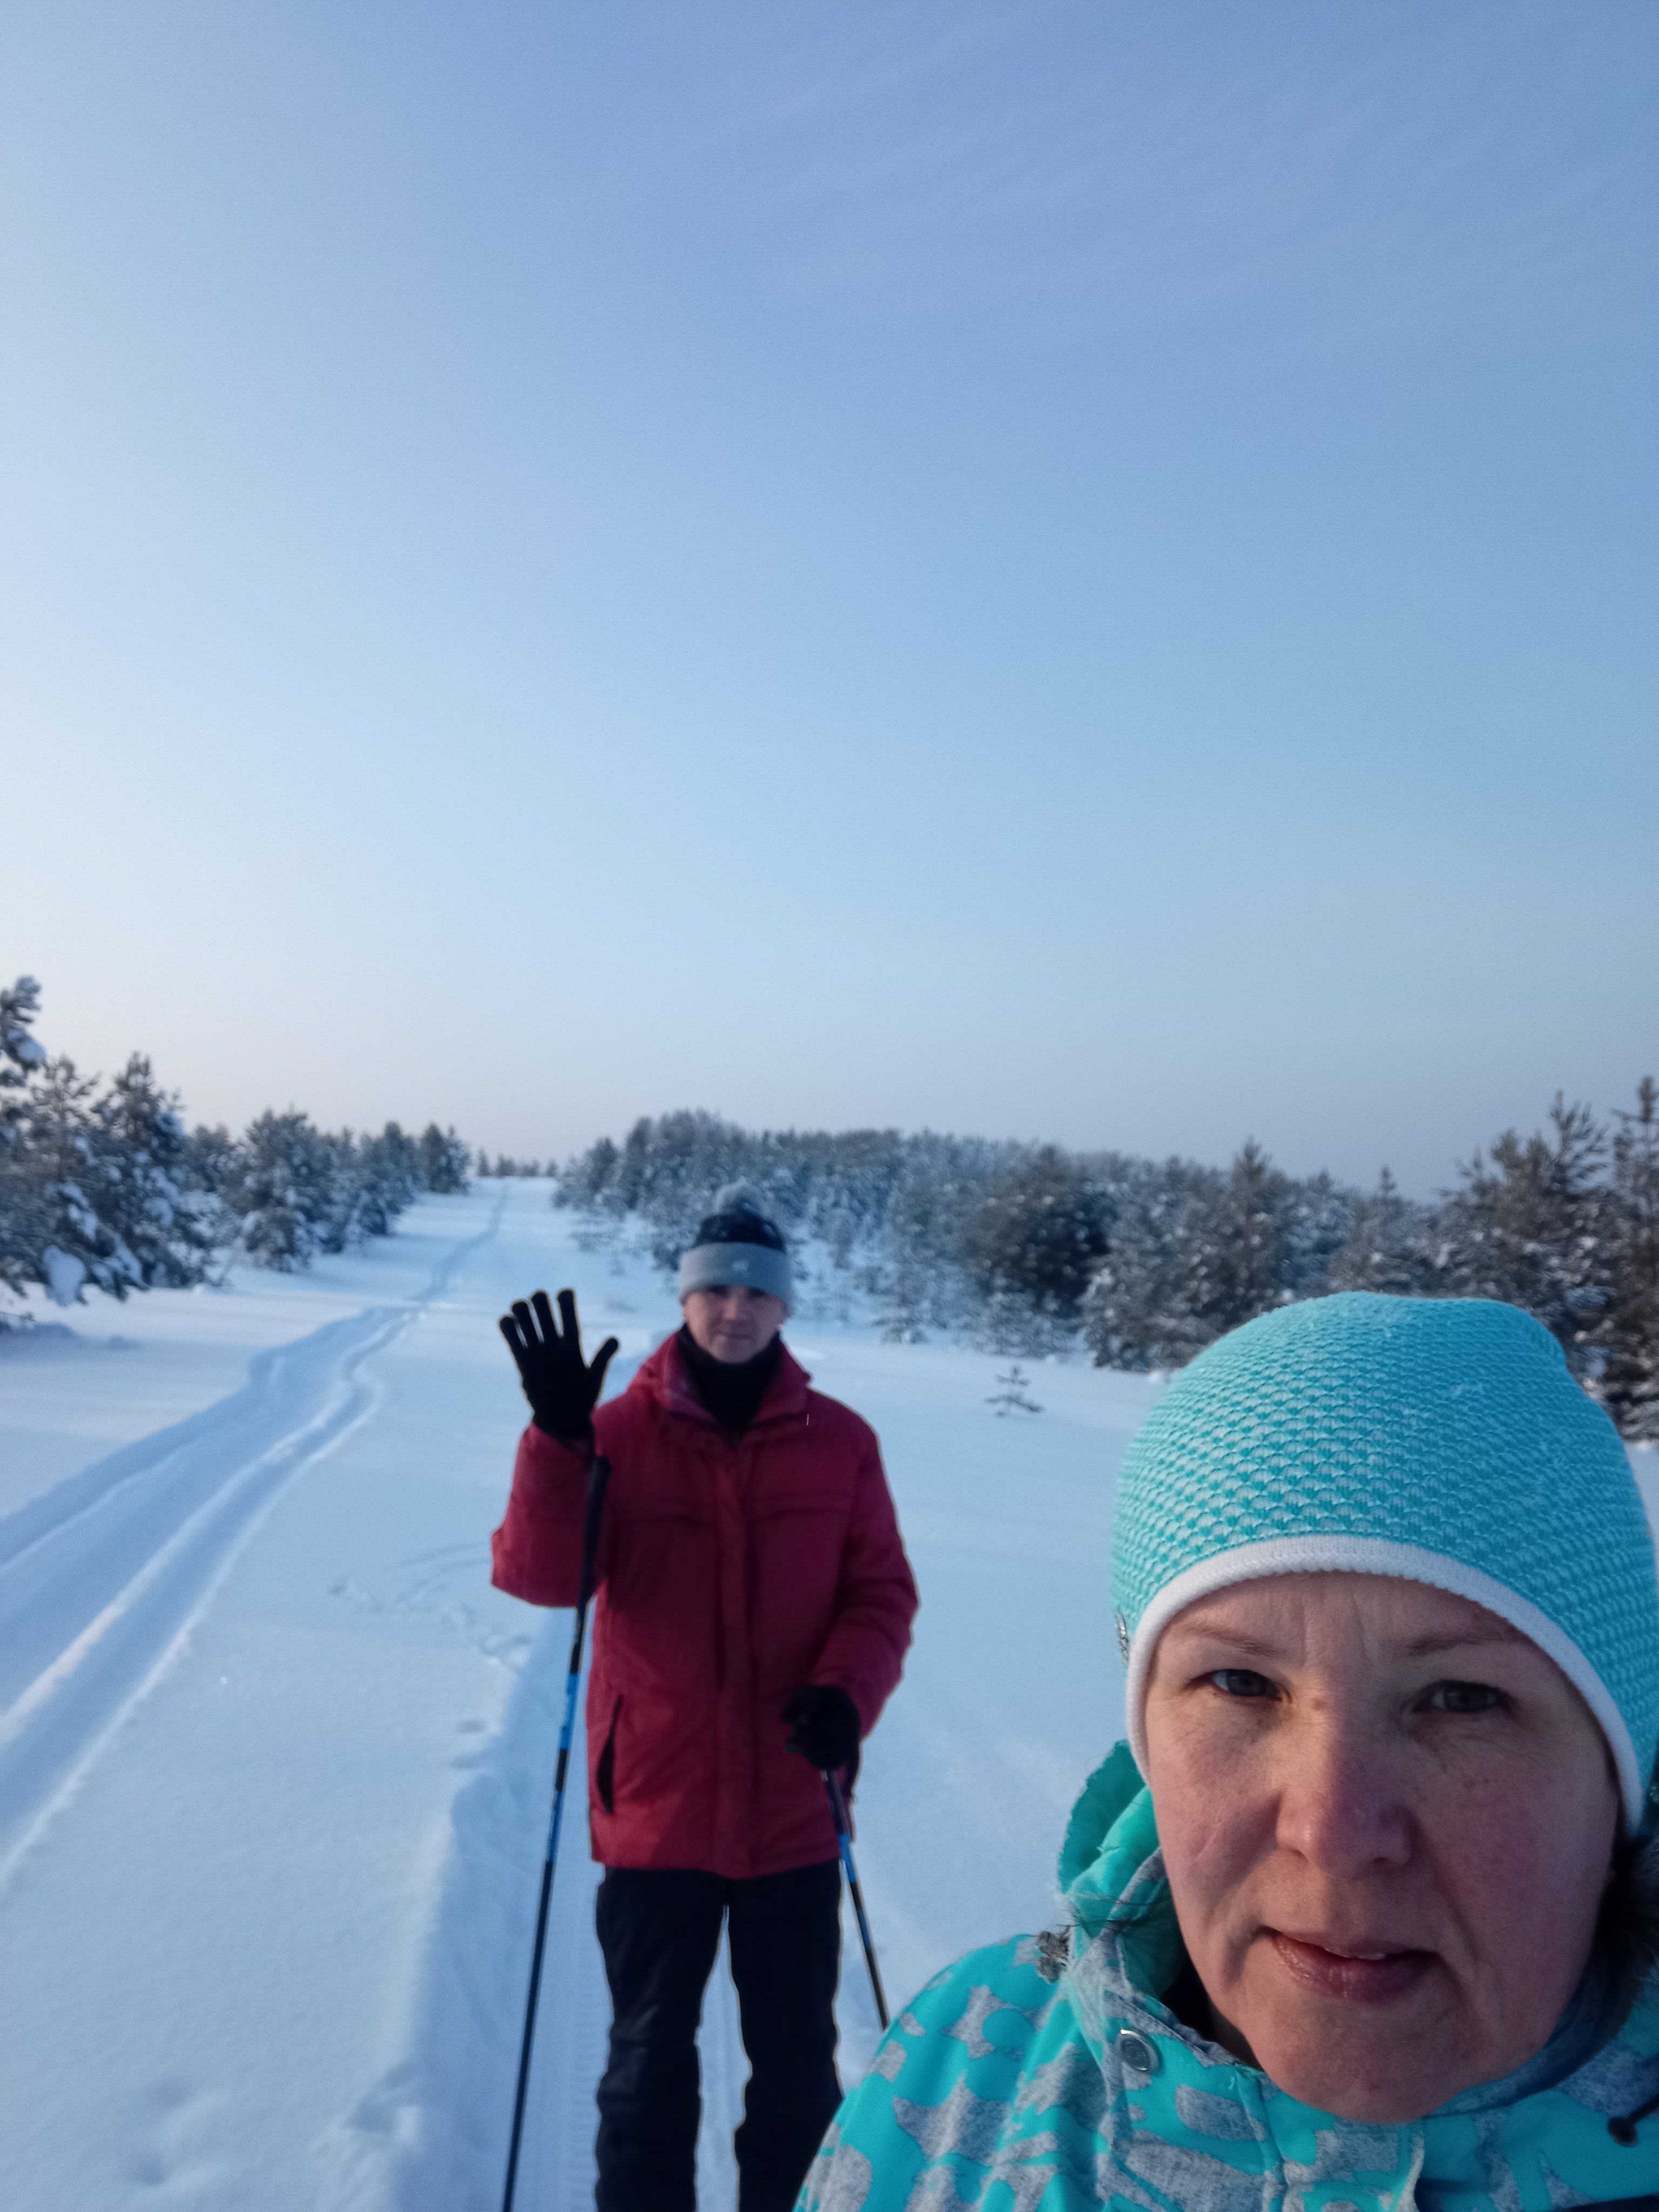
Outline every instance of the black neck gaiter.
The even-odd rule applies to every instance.
[[[752,1425],[778,1366],[782,1350],[781,1336],[775,1336],[762,1352],[745,1362],[728,1364],[714,1357],[697,1344],[686,1324],[677,1333],[681,1355],[689,1380],[698,1400],[717,1425],[730,1435],[741,1436]]]

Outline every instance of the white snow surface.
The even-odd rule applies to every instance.
[[[225,1288],[94,1303],[0,1345],[0,2191],[18,2212],[492,2212],[499,2203],[570,1626],[491,1589],[487,1542],[504,1502],[524,1407],[495,1319],[512,1297],[574,1285],[590,1345],[615,1332],[614,1391],[678,1317],[669,1286],[643,1261],[578,1249],[544,1182],[488,1182],[416,1206],[393,1237],[295,1277],[239,1271]],[[1054,1919],[1053,1866],[1073,1797],[1121,1729],[1121,1680],[1107,1630],[1105,1539],[1118,1462],[1162,1383],[1061,1362],[1026,1364],[1039,1413],[998,1419],[986,1401],[1006,1362],[940,1346],[893,1346],[807,1311],[787,1334],[820,1387],[853,1404],[878,1427],[924,1602],[905,1679],[869,1744],[858,1802],[859,1863],[893,2008],[963,1949]],[[519,2203],[525,2212],[570,2212],[592,2202],[592,2100],[609,2021],[582,1820],[568,1821],[556,1883]],[[720,1969],[704,2011],[700,2202],[710,2212],[735,2202],[730,2142],[745,2073],[729,1978]],[[840,2004],[843,2079],[855,2081],[874,2049],[875,2015],[849,1914]],[[1636,1460],[1651,1494],[1659,1463]]]

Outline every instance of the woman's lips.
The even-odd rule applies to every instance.
[[[1367,1946],[1340,1950],[1275,1929],[1265,1931],[1281,1963],[1300,1982],[1317,1995],[1352,2002],[1379,2002],[1396,1998],[1414,1988],[1432,1964],[1432,1954],[1415,1949],[1382,1949],[1372,1953]]]

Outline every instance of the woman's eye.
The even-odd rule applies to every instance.
[[[1490,1686],[1463,1681],[1444,1681],[1434,1685],[1426,1693],[1422,1702],[1426,1709],[1459,1715],[1476,1714],[1496,1709],[1504,1704],[1503,1693]]]
[[[1273,1698],[1276,1694],[1273,1685],[1265,1677],[1251,1670],[1231,1668],[1212,1670],[1208,1679],[1226,1696],[1241,1698]]]

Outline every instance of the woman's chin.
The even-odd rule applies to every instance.
[[[1419,1954],[1368,1974],[1324,1968],[1322,1962],[1273,1960],[1272,1996],[1248,2008],[1249,2019],[1240,2022],[1256,2063],[1276,2086],[1304,2104],[1352,2122],[1399,2125],[1419,2119],[1486,2075],[1472,2069],[1457,2020],[1448,2016],[1442,1973],[1433,1960]]]
[[[1443,2086],[1446,2077],[1414,2054],[1402,2062],[1390,2055],[1308,2043],[1295,2036],[1285,2039],[1285,2049],[1257,2061],[1275,2087],[1312,2109],[1351,2122],[1380,2125],[1400,2125],[1420,2120],[1458,2090]]]

